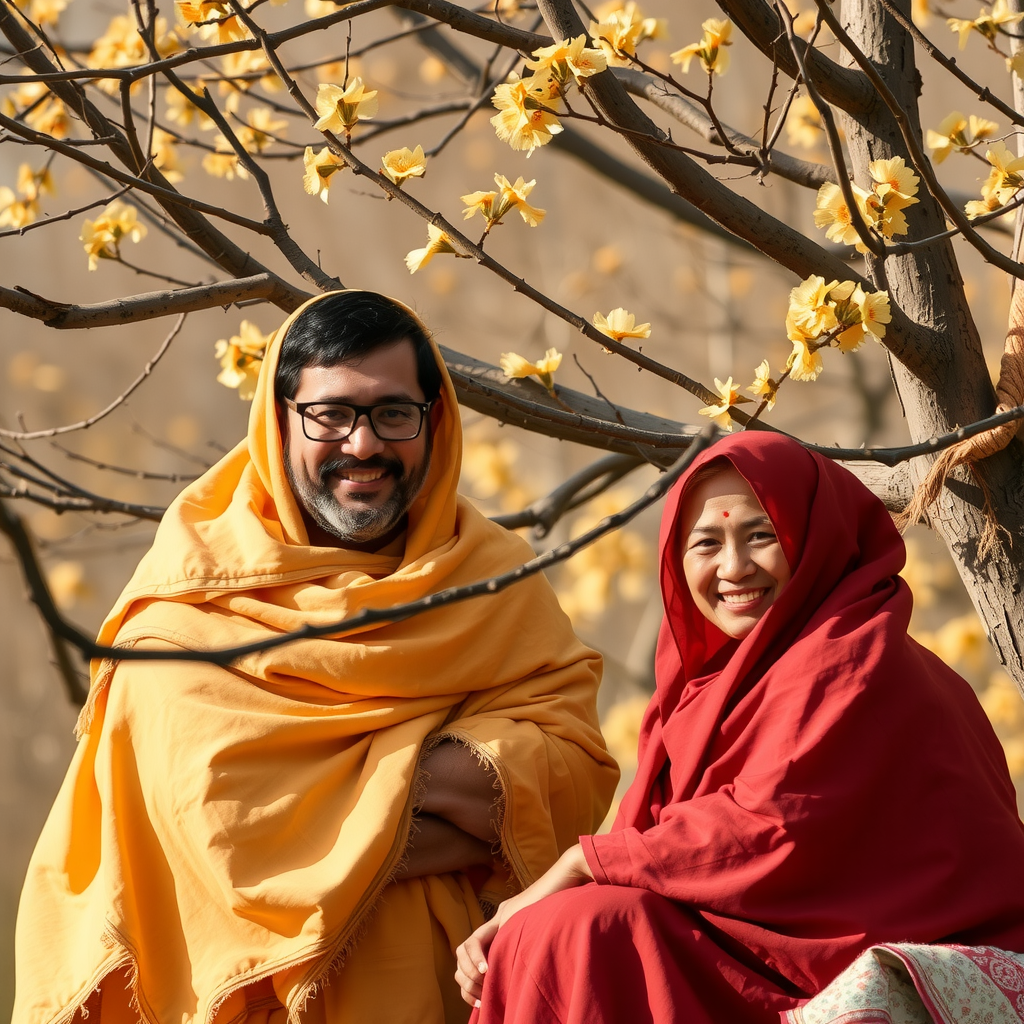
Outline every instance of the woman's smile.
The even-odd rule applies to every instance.
[[[790,579],[790,569],[772,524],[747,483],[735,469],[722,469],[695,484],[686,498],[682,550],[683,571],[687,586],[696,605],[703,615],[728,635],[738,639],[746,636],[763,616]]]

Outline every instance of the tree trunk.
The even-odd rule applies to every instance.
[[[921,329],[913,367],[891,358],[893,374],[913,440],[919,441],[992,414],[996,403],[978,333],[965,298],[962,279],[948,239],[904,255],[887,258],[883,271],[872,258],[868,264],[878,287],[888,287],[892,298]],[[930,524],[944,540],[1002,663],[1024,693],[1024,594],[1021,589],[1024,551],[1024,452],[1019,438],[1009,448],[970,469],[956,469],[929,514]],[[874,0],[845,0],[842,12],[844,28],[877,68],[920,137],[917,97],[920,81],[911,38]],[[911,162],[895,119],[880,97],[874,110],[843,116],[855,177],[866,186],[869,161],[898,155]],[[938,203],[922,189],[919,204],[907,210],[911,239],[939,234],[946,227]],[[992,514],[999,528],[998,547],[983,560],[978,557],[979,541],[986,526],[985,499],[979,478],[989,490]],[[910,477],[918,483],[927,470],[929,458],[912,462]],[[910,0],[897,0],[909,18]]]

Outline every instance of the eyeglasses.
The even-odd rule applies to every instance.
[[[351,435],[360,417],[365,414],[373,432],[378,439],[389,441],[414,440],[421,431],[424,417],[430,408],[430,403],[402,402],[389,402],[370,405],[355,405],[325,402],[310,402],[298,403],[286,397],[284,403],[300,415],[304,434],[310,440],[327,442],[344,440]]]

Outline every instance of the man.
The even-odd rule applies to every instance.
[[[466,1018],[454,981],[454,950],[483,919],[481,910],[531,881],[603,817],[616,776],[595,723],[598,658],[576,641],[547,584],[537,576],[507,590],[391,623],[293,643],[237,659],[229,670],[205,663],[110,661],[97,665],[77,752],[30,867],[18,920],[16,1022],[38,1024],[90,1016],[90,1024],[307,1020],[335,1024],[441,1024]],[[527,544],[490,523],[456,494],[462,441],[454,391],[427,332],[408,308],[370,292],[344,292],[313,299],[288,320],[265,355],[245,441],[180,496],[166,514],[151,548],[100,633],[101,642],[127,647],[197,650],[233,647],[349,618],[365,608],[386,608],[505,571],[531,556]]]

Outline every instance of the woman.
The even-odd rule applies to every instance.
[[[1024,951],[1024,834],[1001,747],[967,683],[908,636],[911,592],[897,575],[905,560],[904,545],[883,506],[850,473],[781,435],[749,432],[727,438],[697,459],[669,496],[661,530],[661,582],[666,610],[656,660],[657,691],[642,724],[638,771],[609,835],[585,836],[530,888],[508,902],[458,950],[460,985],[480,1024],[578,1024],[614,1021],[707,1024],[770,1022],[819,991],[873,942],[945,942]]]

